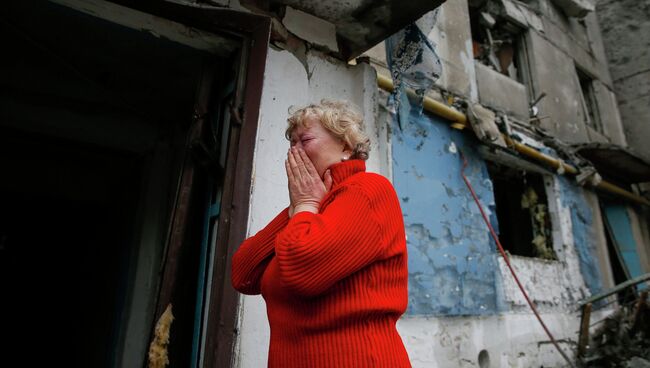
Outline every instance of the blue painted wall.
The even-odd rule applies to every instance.
[[[602,278],[597,263],[597,257],[596,240],[593,231],[593,224],[594,218],[591,208],[584,195],[584,189],[576,185],[573,180],[562,176],[555,176],[559,180],[560,188],[560,196],[563,206],[570,208],[571,212],[572,233],[573,235],[575,248],[578,255],[581,273],[586,285],[592,294],[602,291]]]
[[[637,245],[633,235],[632,225],[625,205],[618,203],[606,203],[603,207],[603,215],[605,216],[612,233],[617,249],[623,260],[623,264],[628,274],[629,278],[634,278],[640,276],[644,273],[640,261],[639,255],[637,251]]]
[[[409,258],[409,304],[407,315],[477,315],[494,313],[501,309],[498,294],[500,283],[494,243],[490,237],[488,229],[460,174],[462,164],[459,153],[454,152],[453,145],[464,153],[469,163],[466,173],[487,212],[491,214],[491,223],[496,226],[496,217],[492,187],[485,165],[473,148],[477,144],[469,136],[449,127],[449,123],[413,109],[402,115],[400,130],[395,118],[392,127],[393,180],[401,203],[406,227]]]

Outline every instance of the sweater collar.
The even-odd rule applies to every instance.
[[[330,173],[332,177],[333,181],[333,185],[339,184],[349,177],[357,173],[366,171],[366,166],[364,160],[354,159],[334,164],[329,167]]]

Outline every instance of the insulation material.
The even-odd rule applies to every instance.
[[[545,259],[553,260],[557,258],[552,248],[552,237],[550,236],[550,232],[548,206],[539,202],[539,198],[533,187],[528,187],[522,195],[521,203],[521,207],[529,210],[530,214],[533,234],[532,244],[534,248],[534,252],[537,257]]]
[[[172,306],[170,303],[164,312],[161,316],[156,324],[154,338],[151,343],[148,354],[148,368],[164,368],[169,364],[168,349],[171,325],[174,318],[172,311]]]

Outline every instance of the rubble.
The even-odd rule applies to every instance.
[[[621,307],[605,319],[600,327],[596,329],[590,339],[590,343],[586,353],[579,363],[581,367],[598,368],[637,368],[650,367],[650,307],[647,300],[647,292],[643,292],[638,300],[631,305]]]

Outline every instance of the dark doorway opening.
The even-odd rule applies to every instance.
[[[0,182],[0,234],[2,253],[0,268],[3,293],[3,332],[6,350],[2,357],[3,365],[15,362],[43,365],[65,362],[67,366],[88,366],[91,361],[101,367],[108,362],[114,346],[126,285],[121,279],[128,273],[129,251],[133,244],[135,208],[138,202],[141,162],[130,154],[82,146],[68,142],[5,130],[0,133],[0,163],[5,179]]]
[[[66,367],[113,367],[143,365],[155,316],[167,243],[182,174],[192,155],[190,137],[198,117],[195,107],[199,86],[219,82],[223,73],[231,73],[233,60],[224,55],[233,50],[226,41],[189,46],[145,29],[135,29],[49,1],[11,3],[0,17],[0,36],[8,56],[1,60],[0,97],[0,237],[1,294],[8,310],[1,318],[0,335],[6,343],[0,358],[0,366],[25,365],[46,366],[62,362]],[[170,359],[173,366],[186,366],[190,360],[197,284],[198,255],[205,201],[207,170],[201,168],[191,185],[194,195],[189,202],[184,252],[179,253],[178,286]],[[117,5],[111,3],[87,2],[108,9]],[[122,20],[135,16],[122,8]],[[223,55],[209,48],[225,46]],[[158,17],[157,23],[176,28]]]

